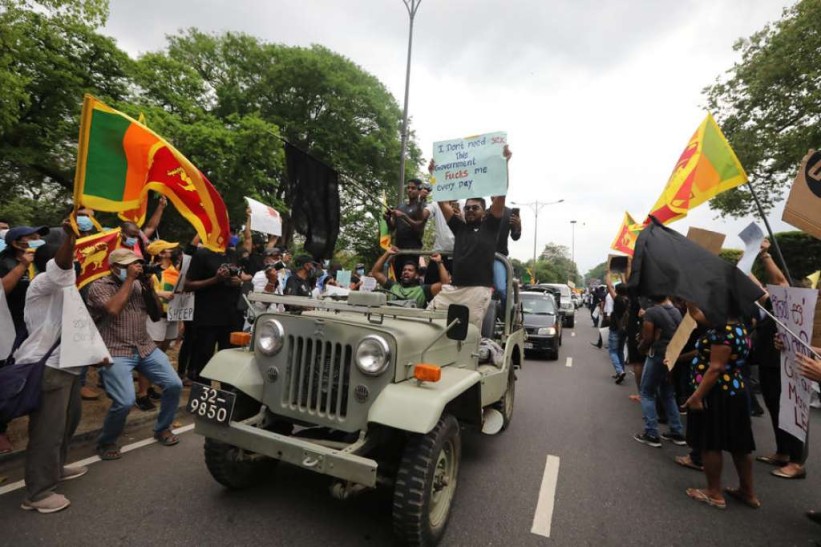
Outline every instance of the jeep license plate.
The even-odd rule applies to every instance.
[[[236,398],[236,394],[228,391],[220,390],[198,383],[193,383],[191,386],[190,397],[186,408],[192,414],[200,418],[219,425],[228,425],[231,419]]]
[[[534,344],[533,343],[525,342],[524,345],[524,349],[532,349],[534,348]]]

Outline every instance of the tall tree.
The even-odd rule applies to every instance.
[[[785,10],[781,19],[735,44],[733,48],[741,53],[741,60],[705,92],[709,108],[714,112],[723,130],[749,175],[766,209],[782,198],[784,189],[793,176],[801,159],[810,148],[817,148],[821,142],[821,71],[818,66],[821,55],[821,4],[818,0],[801,0]],[[756,209],[746,185],[721,194],[712,200],[711,206],[725,215],[744,216]]]

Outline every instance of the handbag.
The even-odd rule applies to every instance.
[[[60,343],[59,337],[45,355],[39,361],[28,363],[16,363],[11,355],[0,369],[0,422],[7,422],[15,418],[27,415],[39,408],[42,395],[42,385],[45,363]]]

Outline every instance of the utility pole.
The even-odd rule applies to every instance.
[[[575,271],[577,268],[575,261],[575,228],[577,221],[575,220],[571,220],[572,235],[571,242],[571,261]],[[574,277],[574,283],[577,281]]]
[[[414,21],[416,13],[421,3],[421,0],[403,0],[409,15],[409,32],[407,58],[404,103],[401,139],[400,165],[398,185],[398,203],[401,204],[403,197],[403,189],[405,181],[405,164],[408,136],[408,116],[409,94],[410,75],[413,37]]]

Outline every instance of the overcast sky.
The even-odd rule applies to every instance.
[[[705,115],[702,90],[740,58],[731,48],[737,38],[746,37],[780,16],[789,0],[633,0],[610,2],[603,0],[423,0],[416,17],[411,78],[410,113],[419,144],[428,159],[434,141],[493,131],[507,131],[512,150],[510,201],[524,202],[566,200],[543,208],[538,221],[538,247],[551,241],[571,247],[571,220],[576,220],[575,256],[582,274],[605,259],[625,210],[642,219],[658,197],[681,151]],[[292,45],[321,44],[344,55],[383,81],[402,107],[407,49],[408,16],[402,0],[173,0],[111,0],[111,14],[105,31],[133,56],[165,47],[165,36],[191,26],[208,32],[241,31],[268,41]],[[670,226],[685,233],[690,225],[728,233],[727,247],[742,247],[736,235],[752,218],[724,222],[705,205]],[[510,247],[513,258],[528,259],[533,253],[533,212],[522,206],[524,235]],[[782,206],[769,216],[775,231],[793,229],[780,221]]]

